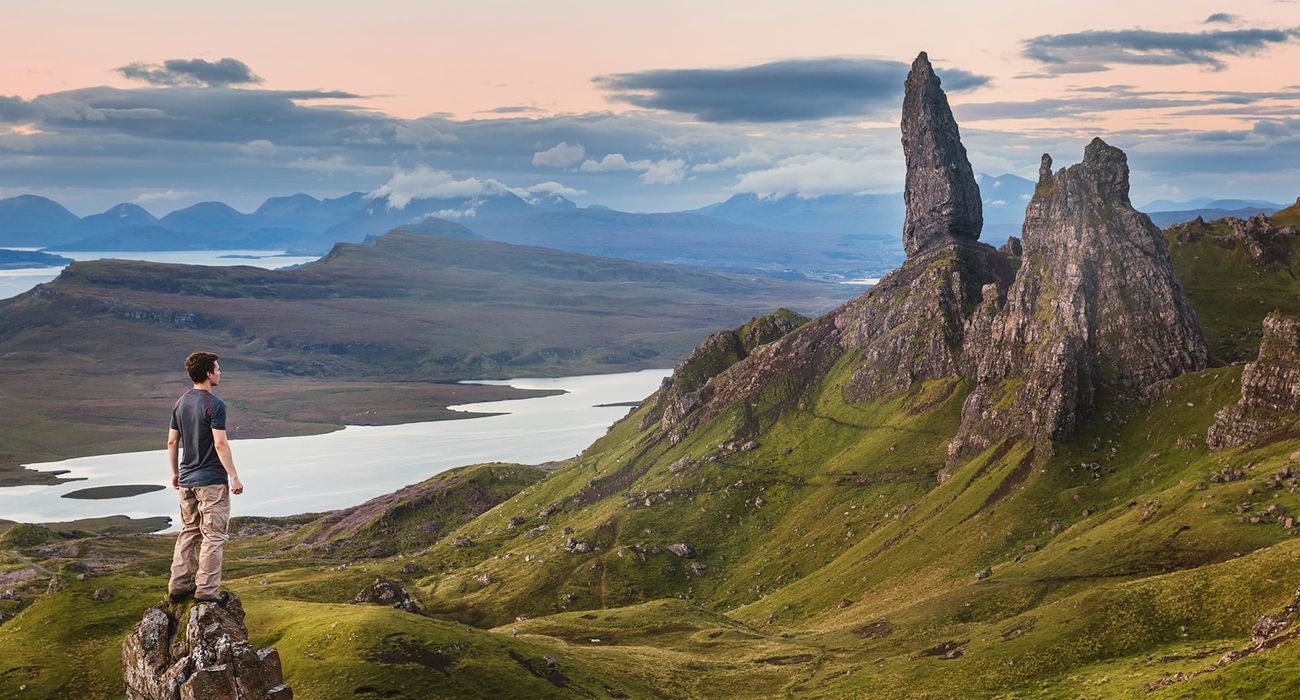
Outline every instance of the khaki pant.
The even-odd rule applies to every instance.
[[[169,586],[169,594],[182,594],[192,590],[196,598],[217,598],[222,572],[223,547],[228,538],[227,530],[230,517],[230,496],[228,485],[218,484],[208,486],[180,488],[181,523],[182,527],[176,542]]]

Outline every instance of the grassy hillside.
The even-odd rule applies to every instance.
[[[1175,225],[1165,231],[1175,272],[1197,313],[1212,356],[1223,363],[1252,358],[1258,348],[1262,320],[1271,310],[1300,315],[1300,237],[1290,237],[1284,244],[1288,257],[1261,265],[1252,258],[1242,241],[1234,239],[1231,228],[1222,220],[1208,222],[1203,228],[1192,224]],[[1277,227],[1300,224],[1300,204],[1277,213],[1271,219]],[[1196,236],[1187,236],[1188,231],[1195,231]]]
[[[232,436],[250,437],[321,432],[348,423],[395,423],[451,417],[446,405],[520,394],[498,387],[469,387],[450,384],[459,379],[592,374],[671,366],[714,329],[732,326],[784,304],[808,313],[822,312],[855,292],[851,287],[793,282],[624,261],[498,243],[395,232],[369,246],[341,244],[321,261],[295,270],[271,271],[246,267],[204,267],[121,261],[78,262],[53,282],[0,305],[0,428],[0,486],[36,478],[15,468],[19,463],[150,447],[158,443],[165,407],[187,385],[180,367],[186,354],[201,347],[221,354],[226,380],[220,392],[232,406]]]
[[[1300,513],[1300,431],[1286,430],[1233,450],[1210,452],[1204,439],[1217,411],[1240,398],[1241,366],[1222,366],[1168,380],[1145,402],[1102,391],[1095,413],[1072,438],[1042,455],[1028,441],[1005,439],[937,480],[972,384],[954,379],[930,380],[867,402],[846,402],[844,390],[862,358],[850,351],[813,384],[778,383],[677,440],[647,416],[657,402],[645,402],[582,454],[550,472],[487,464],[432,480],[352,512],[248,523],[233,542],[227,584],[243,596],[254,643],[279,647],[287,682],[308,697],[590,697],[1025,698],[1045,699],[1290,697],[1300,684],[1300,639],[1287,639],[1202,674],[1228,652],[1249,648],[1255,621],[1295,605],[1300,541],[1285,519]],[[167,537],[117,536],[85,540],[36,539],[14,543],[15,553],[53,571],[77,557],[120,562],[101,576],[50,594],[35,576],[22,602],[0,602],[14,618],[0,624],[0,683],[29,683],[28,697],[114,697],[115,645],[164,586]],[[1266,267],[1229,285],[1209,276],[1211,263],[1254,272],[1213,242],[1173,246],[1176,266],[1206,275],[1191,297],[1202,320],[1275,307],[1288,266]],[[348,602],[378,577],[403,585],[426,615]],[[89,591],[101,585],[124,590],[123,601],[89,602]],[[417,534],[426,522],[449,523],[429,539]],[[496,504],[465,496],[491,487]],[[13,558],[2,575],[34,569]],[[372,542],[390,549],[369,553],[356,545]],[[88,627],[75,642],[68,626]]]

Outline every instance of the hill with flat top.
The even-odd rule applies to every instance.
[[[496,387],[456,387],[461,379],[594,374],[670,366],[715,328],[736,324],[785,303],[810,315],[831,308],[851,293],[851,288],[646,264],[494,242],[396,231],[367,245],[339,244],[321,261],[292,270],[274,271],[242,266],[210,267],[109,260],[71,263],[54,281],[0,304],[0,399],[9,407],[0,416],[0,479],[36,476],[16,469],[20,463],[151,447],[156,441],[156,406],[184,384],[181,362],[196,346],[221,354],[228,382],[249,403],[236,435],[244,437],[322,432],[349,422],[392,423],[453,416],[444,406],[513,392]],[[87,382],[113,402],[84,402]]]

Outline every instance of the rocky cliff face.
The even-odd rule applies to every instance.
[[[1107,386],[1126,396],[1140,396],[1156,382],[1207,366],[1208,352],[1196,316],[1174,274],[1161,230],[1130,204],[1126,154],[1096,139],[1086,147],[1082,163],[1053,173],[1050,156],[1043,156],[1036,192],[1029,205],[1023,235],[998,250],[978,242],[981,222],[979,191],[946,100],[925,54],[919,55],[907,79],[902,122],[903,142],[907,164],[907,261],[868,292],[792,334],[757,349],[743,362],[731,363],[673,409],[675,439],[741,401],[748,411],[765,393],[777,388],[785,406],[819,382],[833,365],[851,355],[852,376],[840,389],[846,401],[866,401],[929,379],[960,377],[977,383],[964,407],[961,426],[950,446],[949,468],[1004,438],[1024,433],[1049,452],[1051,440],[1069,438],[1092,410],[1098,390]]]
[[[1091,411],[1097,389],[1104,381],[1129,394],[1140,394],[1154,382],[1207,367],[1208,353],[1196,316],[1172,270],[1165,241],[1158,228],[1129,202],[1129,174],[1125,153],[1096,138],[1086,147],[1082,163],[1053,173],[1051,157],[1044,155],[1035,194],[1028,207],[1023,231],[1023,260],[1003,309],[992,314],[964,350],[965,372],[981,384],[965,405],[962,430],[952,444],[953,455],[981,448],[1018,429],[1038,439],[1067,439]]]
[[[945,95],[926,55],[923,51],[915,60],[906,79],[901,128],[907,171],[904,195],[906,210],[904,233],[905,252],[911,256],[948,236],[977,241],[982,229],[982,203],[978,186]]]
[[[904,153],[908,164],[906,241],[908,260],[869,291],[797,332],[757,349],[745,362],[732,364],[701,388],[691,402],[676,407],[675,440],[739,400],[753,400],[773,387],[784,387],[795,394],[816,384],[817,378],[853,349],[860,352],[854,374],[843,390],[849,401],[863,401],[910,386],[916,381],[959,375],[969,315],[991,294],[1001,299],[1015,275],[1006,255],[978,241],[982,219],[978,188],[945,96],[924,52],[916,60],[906,82],[902,124]]]
[[[1300,319],[1275,312],[1267,316],[1263,324],[1263,335],[1257,360],[1245,366],[1242,376],[1242,396],[1238,403],[1224,408],[1216,414],[1216,420],[1207,433],[1207,442],[1212,450],[1235,447],[1294,424],[1300,408]]]
[[[734,365],[743,362],[757,349],[782,337],[808,322],[808,318],[787,309],[781,309],[776,312],[752,319],[748,324],[736,329],[712,334],[685,359],[676,365],[672,375],[663,381],[659,390],[650,400],[654,402],[653,409],[642,419],[641,430],[658,422],[678,440],[683,432],[675,429],[682,420],[704,402],[700,392],[709,381]]]
[[[283,684],[279,656],[275,649],[254,650],[248,641],[242,606],[237,596],[231,595],[226,604],[206,603],[195,604],[187,610],[165,604],[150,608],[122,645],[122,662],[127,699],[132,700],[290,700],[294,694]]]

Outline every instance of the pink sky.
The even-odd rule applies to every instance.
[[[1044,149],[1068,165],[1092,136],[1102,135],[1130,152],[1136,198],[1255,197],[1290,203],[1300,188],[1300,5],[1293,0],[1060,2],[912,0],[905,2],[678,0],[643,3],[578,0],[473,2],[238,0],[204,3],[146,0],[47,0],[9,4],[0,33],[0,197],[40,192],[85,213],[123,200],[172,207],[214,198],[251,208],[267,196],[303,191],[321,196],[380,187],[392,177],[421,168],[456,179],[495,177],[511,188],[562,187],[580,202],[651,211],[690,209],[745,191],[757,194],[897,191],[902,186],[896,108],[867,110],[858,122],[841,116],[765,123],[701,123],[691,110],[654,111],[614,101],[592,81],[594,77],[674,69],[740,69],[780,60],[852,57],[908,62],[924,49],[938,69],[987,77],[985,86],[949,94],[977,171],[1033,177]],[[226,122],[200,123],[187,142],[122,123],[73,123],[62,117],[4,122],[5,99],[26,109],[39,96],[103,85],[135,93],[137,115],[162,104],[115,70],[128,64],[229,57],[246,64],[263,82],[242,87],[255,91],[338,90],[365,97],[321,104],[365,110],[375,119],[347,134],[326,126],[311,143],[257,132],[211,135]],[[1216,67],[1155,52],[1117,60],[1095,46],[1069,60],[1096,62],[1100,69],[1041,78],[1053,66],[1025,56],[1027,40],[1128,30],[1166,37],[1269,29],[1288,38],[1242,49],[1241,44],[1210,53]],[[538,165],[534,155],[562,145],[585,147],[582,158],[567,166]],[[393,131],[416,127],[449,135],[444,141],[413,144]],[[596,172],[579,165],[616,155],[638,167]],[[501,140],[482,122],[513,116]],[[582,123],[574,115],[602,113],[600,124]],[[531,109],[506,115],[489,111],[511,106]],[[47,118],[65,104],[39,104]],[[787,189],[757,190],[755,183],[777,183]],[[388,151],[362,144],[367,139],[391,145]],[[1205,20],[1229,12],[1227,22]]]
[[[1253,26],[1290,27],[1300,23],[1300,4],[1272,1],[1084,2],[962,1],[879,2],[688,0],[636,3],[579,0],[471,2],[380,0],[374,2],[230,0],[213,4],[120,0],[114,2],[54,0],[6,6],[0,45],[0,65],[7,66],[0,93],[25,97],[95,85],[131,86],[111,69],[133,62],[156,62],[175,57],[218,59],[229,55],[249,64],[270,89],[337,89],[368,95],[367,106],[406,119],[442,112],[469,119],[496,107],[524,105],[555,113],[627,108],[609,102],[590,82],[596,75],[666,68],[738,67],[782,59],[838,55],[908,60],[926,49],[938,66],[951,65],[995,78],[993,86],[954,101],[1024,100],[1059,93],[1060,87],[1123,84],[1156,90],[1272,90],[1300,81],[1300,45],[1277,47],[1259,56],[1234,58],[1226,71],[1209,71],[1197,66],[1116,67],[1109,72],[1066,76],[1053,80],[1014,80],[1036,66],[1019,55],[1021,41],[1032,36],[1100,29],[1202,30],[1207,16],[1228,10]],[[1226,128],[1233,120],[1220,117],[1187,120],[1188,128]],[[1123,120],[1146,120],[1153,116],[1125,113]]]

